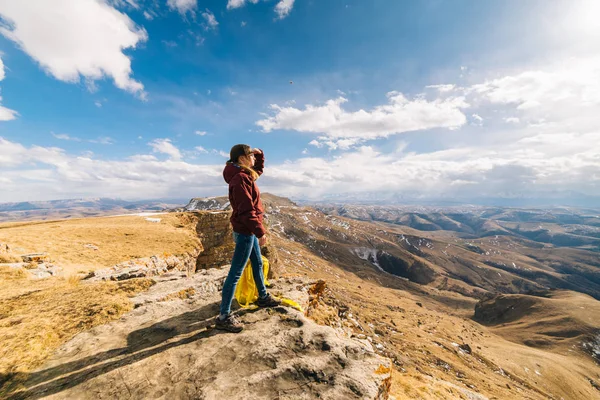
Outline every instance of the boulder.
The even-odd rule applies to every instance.
[[[96,280],[112,280],[117,281],[135,278],[160,276],[171,271],[182,271],[188,274],[192,273],[196,267],[196,261],[199,251],[196,251],[178,256],[172,255],[158,255],[136,259],[117,264],[111,267],[97,270],[90,273],[83,279]]]
[[[22,255],[21,258],[22,258],[24,262],[35,263],[42,263],[50,261],[48,256],[47,253],[33,253],[35,254],[30,254]]]

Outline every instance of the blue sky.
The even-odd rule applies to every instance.
[[[592,17],[600,10],[596,1],[516,1],[436,0],[410,1],[213,0],[68,0],[19,2],[0,0],[2,79],[0,83],[0,201],[93,197],[150,198],[216,195],[226,193],[220,174],[230,146],[244,142],[265,150],[269,168],[260,183],[264,190],[296,197],[317,199],[330,194],[357,192],[396,192],[427,199],[540,196],[571,192],[600,196],[600,130],[595,119],[600,102],[600,62],[597,56],[600,29]]]

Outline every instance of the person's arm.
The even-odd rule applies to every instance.
[[[253,151],[255,155],[255,162],[253,168],[258,174],[259,176],[263,174],[264,168],[264,162],[265,160],[263,151],[259,149],[254,149]]]
[[[232,189],[233,200],[236,206],[237,215],[241,221],[258,239],[265,235],[265,230],[261,222],[256,213],[252,200],[252,180],[244,174],[238,174],[231,183]]]

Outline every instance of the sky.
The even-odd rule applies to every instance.
[[[262,191],[309,200],[393,194],[406,198],[430,200],[492,198],[600,196],[600,22],[600,2],[593,0],[369,0],[32,0],[26,1],[0,0],[0,202],[102,197],[129,199],[178,198],[224,195],[228,192],[221,173],[231,147],[242,142],[265,151],[266,171],[258,182]]]

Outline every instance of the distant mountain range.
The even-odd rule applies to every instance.
[[[117,207],[121,207],[127,209],[135,209],[139,208],[150,209],[154,208],[158,210],[161,204],[183,204],[187,203],[189,199],[156,199],[150,200],[130,201],[112,198],[86,198],[84,199],[68,199],[58,200],[40,201],[18,202],[0,203],[0,212],[21,211],[43,210],[54,209],[54,210],[76,208],[82,207],[87,208],[92,208],[100,210],[111,209]]]
[[[600,203],[600,196],[593,196],[573,191],[556,191],[532,194],[518,193],[500,193],[494,196],[485,196],[473,197],[461,196],[433,197],[411,192],[395,192],[386,191],[382,192],[353,192],[325,195],[318,199],[310,199],[292,198],[300,204],[321,204],[325,203],[344,204],[400,205],[423,205],[440,206],[473,205],[505,207],[540,207],[561,206],[584,207],[598,207]]]
[[[591,215],[600,215],[600,197],[587,196],[577,192],[562,192],[550,193],[543,197],[520,197],[515,194],[507,194],[507,197],[465,199],[449,198],[445,200],[420,198],[405,193],[389,192],[367,192],[363,193],[344,193],[324,196],[320,199],[314,200],[291,198],[298,205],[311,205],[327,209],[348,206],[356,213],[363,207],[381,207],[378,212],[382,212],[384,207],[391,207],[398,211],[418,213],[424,211],[428,213],[438,208],[455,208],[469,212],[478,207],[499,208],[506,207],[548,209],[555,211],[561,207],[577,207],[580,213],[584,211]],[[0,222],[39,219],[40,220],[122,214],[146,211],[182,210],[189,211],[197,205],[199,209],[204,209],[222,197],[208,197],[204,198],[175,198],[153,199],[131,201],[113,198],[90,198],[0,203]],[[284,198],[264,193],[263,198],[265,203]],[[415,222],[408,224],[419,229],[431,230]],[[226,197],[222,203],[212,205],[212,207],[219,208],[223,207],[227,201]],[[362,219],[380,219],[367,217]],[[339,215],[344,215],[343,210]]]
[[[31,220],[47,220],[52,219],[75,218],[120,214],[127,214],[137,212],[160,211],[185,205],[190,199],[162,199],[131,201],[109,198],[88,198],[86,199],[75,199],[21,202],[5,203],[0,203],[0,222]]]

